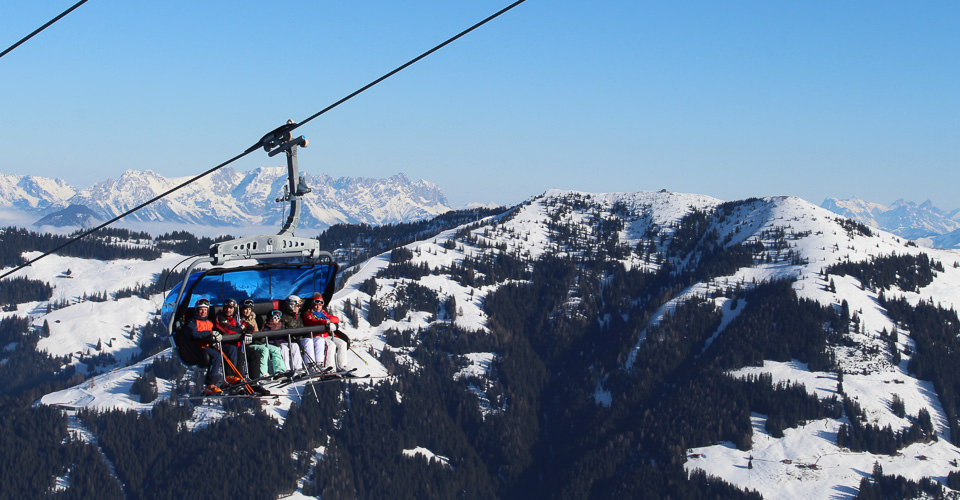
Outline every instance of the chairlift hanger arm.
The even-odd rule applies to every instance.
[[[245,153],[249,153],[263,146],[264,151],[268,153],[275,148],[286,142],[290,141],[292,137],[291,131],[299,126],[297,123],[289,119],[287,123],[267,133],[255,144],[245,150]]]

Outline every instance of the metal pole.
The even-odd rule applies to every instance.
[[[223,383],[226,383],[225,366],[224,355],[222,347],[222,343],[218,340],[216,343],[218,351],[220,352],[221,360],[221,370],[223,379]]]

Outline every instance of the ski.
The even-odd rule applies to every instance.
[[[369,374],[364,376],[360,376],[355,374],[357,368],[353,368],[348,370],[338,371],[330,373],[320,376],[318,382],[325,382],[337,380],[343,380],[364,378],[368,378]]]
[[[311,373],[308,371],[298,371],[292,370],[284,374],[284,376],[276,378],[275,380],[281,382],[279,386],[284,387],[293,383],[304,380],[308,380],[325,376],[332,370],[332,367],[327,367],[318,372]]]
[[[241,394],[223,394],[205,395],[184,397],[180,398],[181,401],[200,402],[209,402],[221,400],[256,400],[264,402],[270,402],[278,406],[280,398],[300,398],[300,395],[292,394],[278,394],[270,393],[261,395]]]
[[[298,381],[310,381],[325,382],[334,380],[338,380],[356,378],[360,378],[353,374],[357,369],[356,367],[348,370],[336,371],[332,371],[332,368],[327,368],[324,372],[296,378],[280,384],[280,388]]]

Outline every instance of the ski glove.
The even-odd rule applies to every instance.
[[[245,345],[249,345],[252,343],[253,339],[252,334],[248,333],[247,333],[243,335],[243,344]]]
[[[222,337],[221,333],[215,331],[210,335],[211,340],[217,343],[221,343]]]
[[[336,331],[337,329],[337,324],[335,323],[328,323],[328,331],[332,333]]]

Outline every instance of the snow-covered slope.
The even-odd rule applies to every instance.
[[[883,231],[862,231],[838,215],[796,197],[775,197],[736,203],[724,221],[713,227],[728,246],[755,240],[766,244],[762,263],[688,287],[651,319],[653,325],[678,303],[737,283],[746,284],[792,278],[798,296],[837,307],[844,299],[861,318],[862,330],[854,347],[835,348],[840,370],[845,373],[846,394],[862,405],[870,421],[898,429],[909,427],[910,420],[893,415],[889,404],[894,393],[903,401],[908,415],[914,415],[922,408],[929,410],[941,439],[929,443],[910,445],[897,457],[845,450],[836,445],[836,432],[843,420],[826,419],[810,422],[775,439],[762,430],[766,416],[756,415],[752,451],[741,451],[728,442],[689,451],[688,469],[702,469],[740,487],[758,490],[767,498],[826,498],[841,492],[855,492],[865,471],[878,461],[887,473],[918,479],[925,476],[943,479],[960,456],[960,450],[949,442],[950,434],[941,405],[930,383],[918,380],[906,370],[912,343],[909,332],[900,329],[899,347],[906,353],[899,365],[893,365],[884,351],[876,349],[881,331],[892,331],[896,327],[877,303],[877,294],[850,277],[834,277],[835,291],[830,291],[820,272],[829,265],[847,261],[867,261],[874,256],[926,253],[945,267],[931,284],[917,291],[891,291],[915,303],[922,299],[960,309],[960,252],[919,248],[897,236]],[[472,233],[516,253],[534,258],[548,252],[562,253],[577,252],[577,248],[557,246],[546,227],[559,210],[564,221],[575,223],[606,216],[621,216],[626,222],[618,238],[629,246],[649,237],[652,227],[670,232],[678,221],[693,210],[709,210],[721,204],[720,200],[694,195],[660,192],[596,194],[554,191],[518,208],[507,221],[478,227]],[[467,291],[441,274],[417,281],[444,296],[453,295],[465,313],[456,319],[479,330],[485,328],[486,319],[481,306],[482,296],[496,287]],[[734,378],[749,373],[770,373],[777,379],[804,383],[812,394],[836,394],[836,373],[811,372],[801,363],[768,363],[764,367],[733,372]],[[416,254],[411,262],[441,269],[479,250],[465,246],[450,249],[445,243],[453,231],[407,246]],[[430,315],[408,315],[402,322],[386,321],[377,329],[414,329],[427,325]],[[376,297],[388,297],[401,280],[379,278]],[[626,268],[658,266],[633,254],[620,262]],[[743,306],[730,310],[727,298],[717,298],[726,313],[717,336]],[[371,275],[371,267],[386,265],[386,255],[370,262],[356,281]],[[608,406],[608,395],[600,385],[597,392],[597,404]],[[592,243],[588,224],[583,224],[577,238]],[[482,371],[485,352],[474,354]],[[778,233],[789,247],[777,250]],[[754,457],[753,469],[745,468],[750,455]],[[578,209],[556,209],[561,203]],[[486,406],[485,412],[503,410]]]
[[[864,288],[858,280],[850,277],[831,277],[837,291],[830,291],[819,272],[828,265],[845,261],[860,262],[877,256],[925,253],[943,264],[944,269],[931,284],[917,291],[894,290],[887,293],[904,297],[914,304],[923,299],[954,308],[960,308],[960,252],[918,248],[889,233],[875,230],[871,236],[848,230],[839,223],[833,214],[796,198],[766,199],[767,212],[758,228],[759,232],[781,226],[796,236],[792,244],[795,250],[810,262],[796,265],[773,263],[745,269],[723,279],[732,282],[762,281],[780,277],[796,276],[794,287],[799,296],[836,306],[844,301],[861,317],[862,330],[856,346],[836,349],[835,354],[843,372],[845,393],[862,405],[871,422],[898,430],[908,427],[910,422],[893,414],[890,403],[895,394],[903,401],[908,415],[915,415],[923,407],[930,412],[941,439],[935,442],[911,445],[895,456],[850,451],[836,446],[836,432],[843,420],[823,419],[787,431],[782,439],[773,438],[763,430],[765,415],[754,415],[755,426],[752,450],[744,452],[728,443],[690,450],[687,467],[701,469],[744,488],[756,489],[767,497],[826,498],[841,492],[855,492],[862,477],[878,462],[886,474],[897,474],[914,480],[925,476],[943,478],[953,469],[960,450],[949,442],[950,436],[945,415],[931,383],[918,380],[906,370],[909,354],[897,365],[893,365],[883,350],[878,350],[881,332],[895,331],[897,327],[877,304],[877,292]],[[761,373],[773,374],[775,381],[786,380],[804,383],[809,391],[823,397],[837,393],[837,374],[810,372],[804,364],[767,362],[763,367],[736,371],[732,376]],[[912,353],[912,338],[901,326],[899,348],[903,353]],[[708,289],[709,285],[700,284],[690,288],[687,293]],[[751,456],[753,460],[752,468],[745,467]]]

